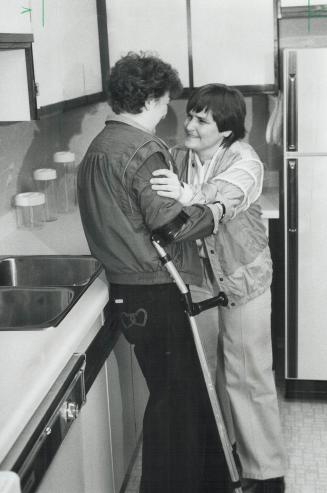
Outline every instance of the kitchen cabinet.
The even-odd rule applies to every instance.
[[[1,0],[0,5],[0,33],[13,33],[26,34],[32,32],[31,20],[31,16],[29,11],[31,0],[25,0],[22,4],[22,0]]]
[[[153,1],[145,0],[107,0],[109,59],[112,67],[121,56],[126,55],[128,51],[149,51],[154,52],[164,60],[178,69],[183,85],[189,86],[187,28],[187,19],[186,0],[157,0]]]
[[[253,0],[249,3],[242,0],[230,0],[226,2],[218,2],[214,0],[191,0],[191,18],[194,83],[195,87],[212,82],[219,82],[235,86],[263,86],[273,88],[275,81],[275,29],[274,20],[277,16],[274,12],[274,2],[270,0]]]
[[[38,331],[0,332],[2,351],[0,361],[5,377],[1,381],[1,400],[5,405],[0,406],[0,470],[6,471],[13,470],[19,474],[25,493],[119,493],[136,453],[142,426],[142,410],[145,406],[146,395],[139,385],[146,386],[130,346],[121,334],[104,321],[108,299],[108,286],[100,276],[88,288],[70,312],[58,326]],[[83,402],[82,370],[84,366],[86,400],[77,417],[66,415],[68,403]],[[145,398],[142,403],[142,391]]]
[[[280,0],[280,6],[283,7],[295,7],[299,6],[308,7],[316,5],[320,5],[327,4],[327,3],[321,0]]]
[[[306,18],[308,21],[308,29],[310,32],[310,19],[312,18],[327,17],[327,2],[320,0],[280,0],[280,8],[281,18]]]
[[[111,442],[110,429],[108,425],[109,421],[108,396],[107,392],[105,392],[107,383],[107,374],[105,365],[100,372],[87,395],[87,401],[81,413],[81,420],[83,443],[83,466],[85,485],[85,491],[88,493],[110,493],[114,491],[113,459],[111,451]]]
[[[132,459],[137,443],[134,414],[133,389],[131,349],[129,343],[125,340],[123,336],[120,336],[107,361],[108,390],[110,415],[111,444],[112,450],[114,475],[115,493],[119,492]]]
[[[0,88],[0,121],[27,121],[35,117],[36,104],[34,87],[33,66],[31,56],[32,50],[30,41],[26,43],[22,42],[4,41],[6,35],[0,35],[0,71],[1,75]]]
[[[52,462],[37,491],[37,493],[90,493],[113,493],[113,472],[111,450],[110,446],[109,413],[107,402],[106,385],[106,368],[103,367],[93,384],[87,396],[87,400],[76,420],[73,424]]]
[[[0,71],[7,75],[0,83],[0,121],[26,120],[47,114],[105,99],[103,87],[104,87],[108,64],[107,47],[103,42],[101,36],[103,30],[107,36],[106,25],[103,20],[104,13],[103,8],[104,0],[53,0],[47,2],[43,0],[27,0],[23,6],[16,0],[0,0]],[[10,60],[1,51],[7,48],[2,44],[4,35],[10,36],[10,43],[16,42],[16,46],[11,45],[9,50],[18,49],[17,42],[26,42],[27,34],[32,38],[28,40],[30,51],[26,60],[29,90],[30,105],[26,92],[26,74],[24,78],[21,72],[25,66],[25,62],[18,64],[17,54],[10,53]],[[13,114],[12,106],[21,109]],[[20,49],[22,58],[24,51]],[[16,76],[12,75],[16,69]],[[15,104],[8,104],[10,100]],[[36,112],[36,105],[38,109],[38,116]],[[32,54],[32,42],[34,38]],[[31,116],[29,110],[31,105]]]
[[[129,470],[133,462],[134,455],[142,429],[142,419],[147,397],[146,386],[131,347],[122,336],[118,340],[87,394],[86,403],[81,410],[51,463],[37,490],[37,493],[95,493],[119,493]],[[138,399],[135,405],[135,395]]]
[[[38,0],[31,0],[32,10],[32,22],[34,38],[33,50],[35,71],[35,77],[38,87],[37,105],[39,109],[67,101],[75,100],[79,98],[87,98],[93,95],[102,93],[102,80],[99,41],[97,6],[97,0],[54,0],[45,3]]]
[[[1,0],[0,5],[0,71],[1,75],[0,86],[0,121],[24,121],[32,119],[36,117],[36,100],[34,84],[32,53],[32,43],[33,39],[32,32],[31,18],[29,10],[30,0],[25,1],[24,8],[19,0]]]
[[[114,493],[113,478],[113,469],[111,449],[111,441],[109,423],[109,416],[106,366],[104,365],[96,377],[86,396],[86,402],[82,407],[77,417],[73,422],[66,437],[61,444],[38,488],[37,493],[93,493]],[[93,331],[100,328],[102,324],[102,317],[98,316],[91,329]]]
[[[159,56],[178,69],[183,85],[187,88],[213,82],[220,82],[238,86],[246,93],[260,91],[275,92],[277,83],[277,23],[276,0],[253,0],[249,3],[242,0],[230,0],[226,2],[218,2],[214,0],[158,0],[154,1],[144,0],[123,0],[124,8],[121,0],[107,0],[109,43],[109,56],[111,65],[128,51],[155,50]]]

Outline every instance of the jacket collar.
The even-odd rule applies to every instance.
[[[135,122],[134,120],[124,115],[113,115],[109,117],[108,118],[105,123],[114,122],[124,123],[140,130],[148,134],[152,137],[153,140],[155,140],[160,143],[165,147],[167,151],[169,150],[168,146],[162,139],[155,135],[156,134],[145,127],[144,127]]]
[[[123,115],[111,115],[106,121],[106,123],[112,121],[117,122],[124,123],[139,129],[151,135],[154,135],[154,132],[145,127],[144,127],[136,122],[131,118],[127,116]]]

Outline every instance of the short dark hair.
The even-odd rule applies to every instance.
[[[178,97],[181,93],[183,88],[177,71],[172,66],[153,55],[142,52],[138,53],[130,52],[119,60],[118,60],[112,69],[109,80],[108,88],[109,90],[109,103],[116,114],[123,112],[134,114],[140,113],[145,104],[145,101],[150,97],[156,99],[162,97],[165,93],[169,92],[172,99]]]
[[[223,84],[214,83],[202,86],[195,90],[191,95],[188,101],[186,110],[188,114],[192,111],[196,113],[203,111],[211,110],[213,118],[217,125],[219,132],[230,130],[232,131],[231,135],[223,139],[222,147],[228,147],[235,141],[244,137],[246,132],[244,124],[246,113],[246,107],[243,95],[236,89]]]

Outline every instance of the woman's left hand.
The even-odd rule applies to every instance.
[[[157,191],[157,194],[164,197],[168,197],[177,200],[181,198],[183,188],[181,183],[179,180],[177,175],[168,169],[159,169],[152,172],[154,178],[150,178],[150,182],[153,190]]]

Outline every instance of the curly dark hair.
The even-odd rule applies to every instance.
[[[216,123],[219,132],[230,130],[233,132],[228,136],[223,139],[222,146],[226,148],[238,139],[242,139],[245,135],[245,126],[246,106],[244,98],[241,92],[235,88],[223,84],[213,83],[198,87],[191,95],[188,101],[186,110],[188,114],[192,111],[198,113],[204,110],[206,111],[211,110],[213,119]]]
[[[168,91],[172,99],[178,97],[181,93],[183,88],[177,71],[170,65],[164,62],[156,56],[142,52],[138,53],[130,52],[128,54],[117,61],[111,71],[108,87],[109,91],[109,103],[113,111],[117,114],[124,112],[135,114],[140,113],[145,104],[145,102],[149,97],[156,99],[161,97]]]

